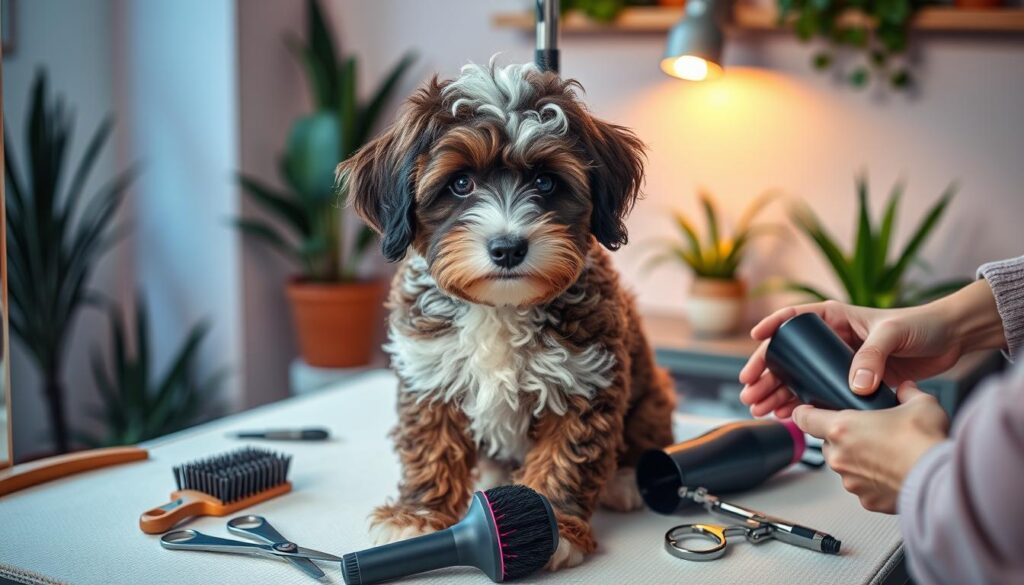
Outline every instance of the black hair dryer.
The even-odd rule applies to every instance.
[[[663,514],[673,514],[684,501],[680,496],[680,488],[685,487],[692,489],[702,487],[714,494],[733,492],[755,487],[779,471],[800,460],[805,450],[804,434],[789,420],[762,419],[730,423],[714,429],[696,438],[661,449],[647,451],[641,456],[636,469],[638,487],[645,502],[653,511]]]

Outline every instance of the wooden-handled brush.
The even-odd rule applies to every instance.
[[[148,510],[140,516],[139,525],[143,532],[151,534],[164,533],[184,520],[197,516],[224,516],[292,490],[287,478],[291,457],[262,449],[247,447],[241,449],[174,467],[173,471],[178,489],[170,494],[171,501],[161,506]]]

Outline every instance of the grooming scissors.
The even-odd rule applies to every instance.
[[[162,536],[160,540],[162,547],[173,550],[194,550],[258,555],[273,558],[284,558],[307,574],[317,579],[323,578],[325,574],[311,559],[340,562],[342,558],[326,553],[301,547],[285,538],[263,517],[254,515],[244,515],[232,519],[227,523],[228,531],[237,535],[260,541],[267,544],[259,544],[210,536],[191,529],[173,531]]]
[[[841,542],[826,533],[802,526],[727,502],[707,493],[703,487],[693,490],[682,486],[679,491],[680,498],[688,498],[701,505],[709,512],[740,520],[742,524],[731,525],[703,524],[687,524],[674,527],[665,534],[665,551],[678,558],[694,561],[707,561],[719,559],[726,553],[727,536],[744,536],[747,541],[753,544],[759,544],[767,540],[775,539],[797,546],[829,554],[838,554]],[[703,540],[705,546],[691,548],[684,545],[686,540]]]

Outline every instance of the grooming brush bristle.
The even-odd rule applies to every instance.
[[[546,498],[535,491],[523,485],[511,485],[493,488],[484,492],[493,513],[502,549],[502,558],[504,565],[504,581],[528,575],[543,567],[554,553],[558,538],[557,523],[553,512]]]
[[[237,450],[173,467],[177,488],[200,491],[212,495],[226,504],[242,499],[284,483],[287,479],[291,456],[253,447],[246,447]]]

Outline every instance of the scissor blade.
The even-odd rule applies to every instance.
[[[317,579],[324,578],[325,574],[317,565],[307,558],[292,556],[287,556],[286,559],[291,563],[307,574]]]
[[[312,559],[336,562],[341,562],[342,558],[331,554],[315,550],[302,547],[298,547],[296,553],[298,556]]]

